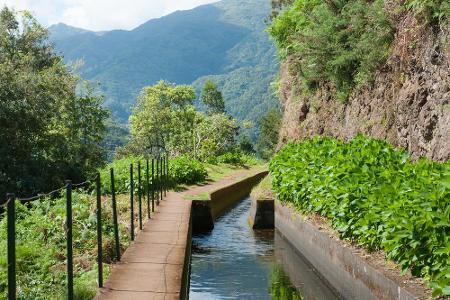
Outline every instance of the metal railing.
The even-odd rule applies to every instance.
[[[8,193],[6,202],[0,206],[1,207],[6,207],[7,223],[7,244],[8,300],[15,300],[17,293],[16,268],[16,201],[24,203],[30,202],[54,196],[65,191],[66,207],[66,228],[65,232],[67,240],[67,299],[72,300],[74,297],[74,279],[73,256],[73,236],[72,195],[73,189],[83,187],[90,187],[94,189],[92,185],[95,185],[97,229],[96,230],[97,240],[98,288],[103,287],[103,260],[102,237],[102,203],[101,198],[102,194],[100,173],[97,173],[94,179],[77,184],[73,184],[69,179],[64,186],[49,193],[26,198],[16,198],[15,194]],[[169,185],[169,174],[168,164],[169,160],[167,156],[163,156],[155,159],[151,159],[151,178],[150,175],[150,163],[148,158],[146,161],[146,184],[143,185],[141,174],[141,162],[137,162],[137,168],[138,180],[137,184],[138,208],[138,214],[139,230],[143,229],[142,203],[143,191],[143,186],[147,199],[147,218],[151,219],[151,212],[155,212],[155,199],[157,207],[166,195]],[[118,262],[121,258],[116,196],[114,169],[110,168],[111,192],[112,218],[114,236],[115,255]],[[130,213],[131,220],[130,237],[132,241],[135,239],[134,212],[134,196],[135,192],[133,168],[133,164],[130,164]]]

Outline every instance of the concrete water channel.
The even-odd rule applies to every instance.
[[[273,229],[265,230],[253,230],[248,222],[251,205],[251,199],[247,197],[216,219],[213,230],[206,233],[193,234],[192,244],[190,287],[189,299],[193,300],[214,299],[338,299],[334,292],[317,274],[313,269],[282,235],[279,231]]]
[[[238,172],[220,181],[200,186],[195,186],[181,192],[170,192],[123,255],[121,262],[114,266],[107,282],[97,295],[98,299],[285,299],[341,299],[370,300],[375,299],[398,300],[423,299],[423,288],[401,277],[391,276],[385,267],[375,265],[364,259],[360,252],[345,246],[327,232],[311,223],[295,209],[273,200],[255,201],[248,197],[251,190],[268,172],[259,169]],[[209,193],[209,200],[191,200],[204,193]],[[253,230],[254,227],[268,227],[272,229]]]

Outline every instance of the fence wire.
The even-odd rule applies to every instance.
[[[52,196],[56,194],[61,192],[67,188],[67,184],[57,189],[47,193],[43,194],[38,194],[38,195],[26,198],[18,198],[17,200],[21,202],[31,202]],[[96,179],[98,175],[93,179],[84,181],[80,183],[74,184],[72,184],[72,188],[78,188],[87,186],[88,184],[92,184]],[[0,207],[1,207],[6,204],[2,204]]]
[[[67,187],[65,186],[44,194],[39,194],[35,196],[27,198],[18,198],[17,200],[21,202],[30,202],[42,199],[43,198],[49,197],[64,190]]]
[[[8,207],[6,206],[9,204],[11,200],[11,198],[7,198],[9,199],[4,203],[0,205],[0,208]]]

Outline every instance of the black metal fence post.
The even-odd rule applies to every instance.
[[[102,250],[102,219],[101,196],[101,180],[100,175],[101,174],[97,173],[96,182],[96,186],[97,208],[97,253],[98,259],[97,257],[98,269],[98,284],[101,289],[103,286],[103,265],[102,261],[103,257]]]
[[[130,231],[131,241],[134,241],[135,236],[134,235],[134,183],[133,168],[133,164],[130,164]]]
[[[168,192],[170,187],[171,181],[169,175],[169,155],[167,155],[167,159],[166,172],[167,181],[168,183],[167,190]]]
[[[152,212],[155,212],[155,201],[154,203],[155,197],[155,184],[154,167],[154,158],[152,158],[152,177],[151,184],[152,202]]]
[[[163,186],[164,194],[165,198],[167,195],[167,184],[166,171],[165,173],[166,167],[166,154],[163,158],[163,173],[162,171],[164,180],[164,182]]]
[[[72,181],[66,181],[66,223],[67,245],[67,285],[68,299],[73,300],[74,295],[73,292],[73,244],[72,221],[73,223],[72,216]]]
[[[16,300],[16,223],[15,200],[15,194],[8,194],[7,197],[8,204],[7,205],[7,247],[8,269],[8,300]]]
[[[151,218],[150,209],[150,198],[149,181],[149,161],[150,160],[146,159],[146,188],[147,206],[147,214],[149,219]]]
[[[155,185],[156,193],[157,205],[158,207],[160,203],[159,188],[159,180],[160,182],[159,173],[159,158],[157,158],[156,161],[156,176]]]
[[[138,195],[139,213],[139,229],[141,230],[143,229],[142,216],[142,199],[141,180],[141,164],[139,160],[138,163]]]
[[[114,231],[115,243],[116,257],[117,261],[120,261],[120,248],[119,233],[118,228],[117,209],[115,189],[114,169],[112,167],[110,171],[111,173],[111,182],[112,202],[112,207],[113,221]]]
[[[162,170],[163,166],[162,157],[158,158],[160,159],[160,171],[159,169],[160,175],[159,187],[160,193],[160,199],[162,202],[163,198],[163,183]]]

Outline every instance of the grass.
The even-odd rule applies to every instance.
[[[272,190],[272,179],[270,174],[269,174],[255,187],[252,189],[251,193],[251,197],[256,200],[260,200],[275,199],[275,195],[273,191]]]
[[[208,192],[204,192],[193,195],[188,195],[183,198],[186,200],[209,200],[210,198],[210,193]]]
[[[208,180],[215,182],[216,182],[233,173],[240,170],[249,169],[249,167],[247,166],[241,166],[229,164],[220,163],[218,164],[205,164],[205,167],[208,173]]]

